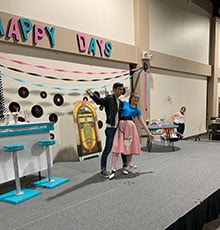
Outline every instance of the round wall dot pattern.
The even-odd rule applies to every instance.
[[[9,105],[9,111],[12,112],[19,112],[20,111],[20,107],[19,103],[15,102],[11,102]]]
[[[44,99],[47,97],[47,92],[43,91],[40,92],[40,97]]]
[[[43,114],[43,108],[39,105],[34,105],[31,110],[32,115],[37,118],[41,117]]]
[[[64,103],[64,99],[62,95],[58,94],[54,95],[54,96],[53,100],[55,105],[60,106]]]
[[[49,115],[49,121],[56,123],[58,119],[58,116],[54,113],[53,113]]]
[[[29,94],[29,90],[25,87],[20,87],[18,90],[18,92],[19,96],[23,98],[27,98]]]

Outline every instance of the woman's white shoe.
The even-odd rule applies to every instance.
[[[112,179],[115,177],[116,170],[111,170],[111,172],[108,178],[111,180]]]
[[[127,169],[123,169],[123,173],[124,175],[128,175],[129,173]]]

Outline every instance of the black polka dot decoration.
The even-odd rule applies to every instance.
[[[47,92],[43,91],[40,92],[40,97],[44,99],[47,97]]]
[[[88,101],[88,97],[86,96],[84,96],[83,99],[83,101]]]
[[[34,105],[31,110],[32,115],[37,118],[41,117],[43,115],[43,111],[42,107],[38,105]]]
[[[25,119],[23,117],[19,116],[18,119],[18,121],[23,122],[25,122]]]
[[[55,135],[52,133],[50,133],[50,139],[55,139]]]
[[[103,123],[100,119],[98,122],[98,127],[100,130],[103,126]]]
[[[55,105],[60,106],[64,103],[64,99],[62,95],[58,94],[54,95],[54,96],[53,100]]]
[[[58,116],[54,113],[53,113],[49,115],[49,121],[56,123],[58,120]]]
[[[29,95],[29,90],[25,87],[20,87],[18,90],[18,95],[23,98],[27,98]]]
[[[20,110],[20,105],[16,102],[11,102],[9,105],[9,111],[12,112],[19,112]]]

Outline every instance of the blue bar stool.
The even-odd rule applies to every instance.
[[[48,182],[52,182],[54,180],[51,177],[51,158],[49,146],[52,145],[56,144],[55,143],[55,140],[53,139],[47,139],[43,140],[40,140],[38,143],[39,145],[44,147],[46,153],[47,161],[47,168],[48,178]]]
[[[69,179],[68,178],[52,177],[51,174],[51,163],[50,146],[55,144],[57,142],[53,139],[44,139],[38,141],[39,146],[43,146],[46,153],[47,163],[47,178],[42,179],[33,183],[34,186],[39,187],[47,188],[51,189],[69,181]]]
[[[4,145],[3,148],[4,152],[7,153],[11,153],[13,162],[14,172],[15,178],[16,190],[11,191],[2,195],[0,195],[0,201],[1,201],[13,204],[17,204],[29,199],[42,193],[40,192],[42,191],[27,189],[21,189],[19,173],[18,161],[17,157],[17,153],[18,151],[22,151],[24,149],[24,145],[19,143],[20,144],[12,144]]]
[[[8,152],[10,153],[11,151],[12,155],[14,170],[15,177],[16,189],[16,195],[21,195],[22,193],[20,183],[19,172],[18,168],[17,151],[20,151],[24,149],[24,145],[22,144],[12,144],[8,145],[5,145],[3,146],[4,152]]]

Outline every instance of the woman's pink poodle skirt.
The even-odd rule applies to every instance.
[[[131,120],[122,120],[119,122],[119,126],[115,134],[113,143],[112,152],[116,154],[118,154],[122,153],[126,155],[139,155],[141,152],[141,148],[138,134],[137,129],[135,123]]]

